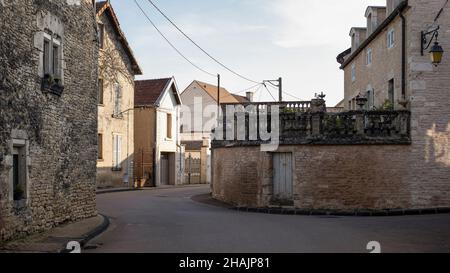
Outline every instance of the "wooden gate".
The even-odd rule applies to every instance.
[[[290,206],[294,204],[293,199],[293,174],[292,153],[274,153],[273,156],[273,203],[277,205],[281,205]]]
[[[154,155],[153,151],[148,151],[140,150],[136,152],[134,160],[134,176],[139,187],[144,186],[151,187],[155,186],[154,183],[153,166],[154,168],[153,160],[154,162],[153,155]]]
[[[196,153],[191,153],[187,152],[186,154],[185,163],[185,173],[186,179],[185,181],[189,184],[200,184],[201,182],[201,158],[196,156],[195,157]]]

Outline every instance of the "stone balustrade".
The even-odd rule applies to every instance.
[[[394,144],[411,144],[410,129],[410,112],[406,110],[386,111],[338,111],[333,107],[332,111],[328,111],[323,100],[318,99],[310,102],[276,103],[250,103],[239,107],[235,104],[235,113],[229,111],[232,104],[222,105],[222,127],[216,129],[223,131],[224,140],[217,139],[213,141],[213,147],[253,146],[270,143],[272,141],[261,140],[261,132],[276,132],[270,128],[279,129],[278,138],[280,145],[342,145],[379,144],[383,145]],[[278,113],[273,113],[274,106],[278,106]],[[272,118],[276,116],[276,121]],[[231,112],[233,117],[229,116]]]

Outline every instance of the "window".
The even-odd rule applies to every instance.
[[[113,89],[114,87],[114,117],[119,118],[121,118],[121,101],[122,95],[121,86],[117,83],[115,83]]]
[[[172,114],[167,114],[167,127],[166,125],[167,133],[167,137],[168,139],[172,139]]]
[[[48,34],[47,33],[44,35],[43,50],[43,61],[42,59],[44,78],[50,77],[56,80],[61,80],[62,75],[61,71],[62,67],[61,63],[62,59],[61,40],[57,36]]]
[[[393,105],[394,105],[395,97],[395,84],[394,79],[392,79],[389,81],[388,88],[388,99],[392,104]]]
[[[387,38],[387,47],[390,48],[394,47],[395,43],[395,31],[396,30],[392,29],[388,31]]]
[[[102,160],[103,158],[103,136],[102,134],[98,134],[98,160]]]
[[[104,40],[105,28],[103,24],[99,24],[99,45],[100,49],[103,49],[104,47]]]
[[[375,102],[375,95],[374,97],[375,93],[374,90],[368,90],[367,93],[367,98],[368,100],[366,106],[366,110],[373,110]]]
[[[103,105],[104,103],[104,84],[103,79],[99,79],[98,82],[98,103],[99,105]]]
[[[367,65],[371,65],[372,63],[372,49],[367,49],[366,58],[366,63]]]
[[[356,79],[356,69],[355,64],[352,64],[351,69],[351,77],[353,83]]]
[[[51,44],[50,40],[49,40],[45,38],[44,41],[44,46],[43,59],[44,73],[45,75],[49,75],[50,73],[50,62],[49,64],[50,58],[50,44]]]
[[[114,135],[113,138],[113,170],[118,171],[122,170],[121,169],[121,159],[122,140],[122,136],[118,135]]]
[[[27,171],[26,158],[27,158],[25,140],[14,140],[13,150],[12,157],[11,182],[12,188],[12,200],[19,201],[23,200],[27,198]]]

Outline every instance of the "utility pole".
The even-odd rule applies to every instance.
[[[281,77],[277,79],[279,80],[265,80],[264,83],[268,83],[275,87],[277,87],[279,90],[279,102],[283,102],[283,88],[282,77]]]
[[[282,102],[283,100],[283,88],[282,83],[282,79],[281,77],[278,79],[279,83],[278,85],[279,89],[279,102]]]

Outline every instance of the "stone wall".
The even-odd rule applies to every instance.
[[[46,230],[65,222],[78,220],[96,215],[95,196],[97,145],[97,109],[98,49],[94,9],[91,0],[75,1],[59,1],[29,0],[19,1],[5,0],[0,2],[0,170],[0,241],[7,240]],[[42,77],[43,33],[49,29],[54,29],[61,37],[63,50],[62,67],[64,90],[60,96],[41,90]],[[19,201],[13,201],[12,185],[13,147],[17,141],[22,142],[26,151],[26,199]]]
[[[450,207],[450,184],[448,180],[449,168],[445,165],[425,160],[426,154],[422,153],[421,157],[415,157],[414,148],[406,145],[399,146],[395,145],[327,146],[322,146],[294,145],[296,146],[281,146],[276,152],[282,152],[293,153],[294,206],[300,209],[351,210],[360,209],[404,209],[446,207]],[[277,202],[272,202],[273,190],[273,172],[272,153],[262,152],[258,146],[252,147],[218,148],[213,150],[213,194],[215,198],[237,206],[258,207],[277,206]]]

